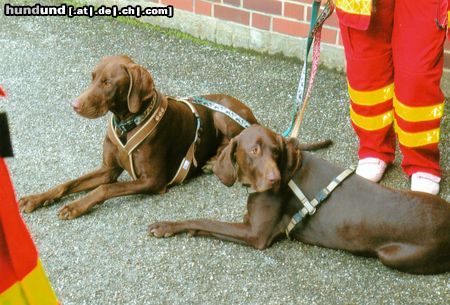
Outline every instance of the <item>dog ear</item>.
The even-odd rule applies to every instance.
[[[235,167],[235,151],[237,146],[237,142],[236,138],[233,138],[223,151],[222,151],[213,167],[213,171],[215,175],[219,178],[221,182],[227,186],[232,186],[236,182],[237,176],[237,171]]]
[[[291,180],[295,173],[295,172],[299,167],[301,163],[301,153],[299,141],[295,138],[284,138],[278,135],[277,139],[280,144],[282,148],[281,150],[279,166],[282,178],[282,184],[287,184]]]
[[[124,67],[129,77],[129,87],[127,97],[128,108],[130,112],[135,113],[139,112],[142,106],[143,102],[151,98],[154,94],[153,89],[153,80],[150,74],[147,70],[140,66],[136,64],[125,65]]]

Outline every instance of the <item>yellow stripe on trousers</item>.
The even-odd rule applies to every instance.
[[[5,305],[54,305],[59,304],[55,294],[50,284],[40,261],[39,259],[35,268],[20,281],[17,282],[0,294],[0,304]]]
[[[394,94],[394,99],[393,103],[395,111],[398,116],[404,120],[410,122],[419,122],[428,121],[432,120],[439,119],[443,116],[444,110],[444,102],[430,106],[418,107],[411,107],[404,104],[399,101]]]
[[[372,106],[383,103],[393,98],[394,91],[394,87],[393,83],[383,87],[375,90],[369,91],[361,91],[353,89],[348,83],[348,92],[351,100],[356,104],[363,106]]]
[[[433,144],[439,143],[440,135],[440,128],[433,129],[425,131],[413,133],[404,131],[400,128],[395,121],[395,130],[397,134],[398,138],[400,144],[407,147],[418,147]]]
[[[387,126],[392,124],[393,120],[393,111],[389,111],[377,116],[363,116],[356,113],[350,106],[350,116],[353,123],[360,128],[365,129],[363,130],[373,131],[381,129]]]

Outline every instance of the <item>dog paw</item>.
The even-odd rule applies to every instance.
[[[58,218],[62,220],[71,220],[80,216],[86,213],[86,211],[83,207],[83,205],[76,201],[64,206],[64,207],[59,210],[58,214]]]
[[[36,209],[42,206],[46,206],[49,205],[55,201],[51,199],[45,199],[40,195],[29,195],[31,196],[26,196],[21,198],[18,203],[19,204],[19,208],[22,212],[29,213],[33,212]]]
[[[173,223],[167,222],[158,222],[148,226],[148,233],[150,236],[154,236],[159,238],[162,237],[170,237],[174,235],[175,235],[175,233],[173,229]]]
[[[202,172],[206,174],[212,174],[213,172],[213,168],[216,161],[211,159],[212,160],[207,161],[206,163],[202,168]]]

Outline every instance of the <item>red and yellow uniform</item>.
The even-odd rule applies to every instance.
[[[7,305],[56,305],[58,302],[40,262],[36,249],[27,229],[20,216],[13,189],[4,160],[0,157],[0,304]]]
[[[350,113],[353,127],[360,140],[359,159],[372,157],[380,159],[389,164],[394,160],[396,136],[403,155],[402,167],[408,175],[418,172],[425,172],[440,177],[439,154],[440,123],[444,108],[444,96],[439,85],[443,70],[443,47],[446,35],[448,0],[335,0],[347,62],[348,89],[351,102]]]

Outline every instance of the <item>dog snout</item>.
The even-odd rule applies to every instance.
[[[278,170],[274,169],[271,169],[267,174],[266,178],[268,182],[272,185],[276,184],[277,183],[281,180],[280,172]]]
[[[73,109],[77,112],[79,112],[81,109],[81,104],[79,99],[74,99],[76,100],[71,101],[71,103],[70,103]]]

